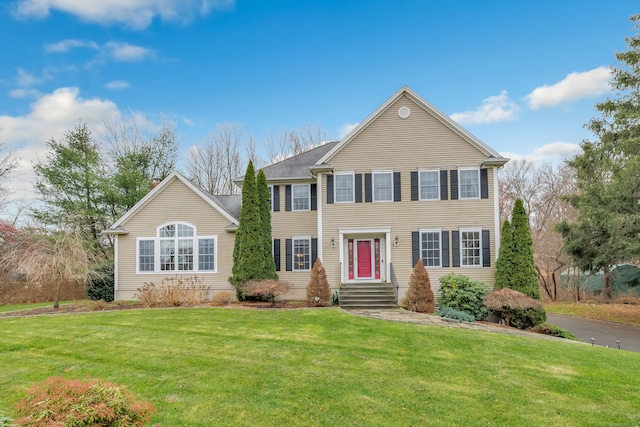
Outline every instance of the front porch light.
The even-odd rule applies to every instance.
[[[394,246],[397,247],[399,242],[399,237],[397,234],[394,239]]]
[[[333,248],[337,247],[336,246],[335,238],[333,236],[331,239],[331,247]]]

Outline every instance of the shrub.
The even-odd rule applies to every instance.
[[[541,324],[546,321],[546,312],[542,307],[537,309],[517,309],[513,310],[511,320],[511,326],[520,329],[529,329]]]
[[[334,291],[331,297],[331,304],[334,305],[339,305],[339,293],[338,291]]]
[[[223,305],[229,305],[234,298],[234,292],[228,291],[218,291],[213,297],[212,302],[216,304]]]
[[[277,280],[268,279],[270,280],[254,281],[250,281],[242,285],[242,291],[244,295],[251,297],[258,297],[275,304],[275,298],[280,295],[284,294],[290,290],[291,286],[287,281]]]
[[[428,272],[424,266],[422,259],[420,259],[415,265],[409,280],[409,288],[404,299],[401,300],[401,305],[408,310],[417,312],[432,313],[435,311],[435,300],[433,291],[432,291]]]
[[[154,408],[150,403],[139,400],[136,396],[123,386],[96,379],[78,380],[68,380],[58,377],[52,377],[28,390],[26,398],[17,404],[18,411],[22,417],[16,421],[17,425],[37,427],[58,426],[142,426],[149,422]]]
[[[306,289],[306,299],[307,305],[312,307],[327,306],[331,304],[331,290],[327,278],[325,269],[318,257],[314,264],[311,273],[311,277]]]
[[[505,320],[507,326],[511,326],[513,314],[518,313],[523,310],[532,309],[537,310],[541,308],[541,303],[537,300],[529,297],[520,292],[507,288],[503,288],[492,292],[485,296],[483,299],[485,306],[493,312],[497,316]]]
[[[483,298],[489,291],[484,283],[476,281],[471,281],[467,276],[450,273],[440,278],[440,295],[438,299],[438,306],[442,308],[447,307],[470,314],[476,320],[485,320],[489,314],[487,309],[483,303]]]
[[[453,319],[468,322],[472,322],[475,320],[474,316],[462,311],[457,310],[447,306],[445,306],[438,309],[435,314],[440,317]]]
[[[211,291],[210,287],[204,285],[202,279],[196,276],[184,278],[183,277],[175,278],[164,278],[158,287],[152,282],[146,282],[142,287],[137,289],[136,297],[144,307],[175,306],[190,305],[190,306],[203,304],[209,301],[209,296]]]
[[[113,260],[100,266],[95,269],[95,276],[89,278],[87,282],[87,295],[90,300],[102,300],[106,302],[113,302],[115,293],[114,288],[114,265]]]
[[[531,331],[539,333],[558,337],[573,340],[578,340],[578,338],[569,331],[549,322],[545,322],[532,328]]]

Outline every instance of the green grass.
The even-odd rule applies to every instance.
[[[39,303],[15,304],[0,304],[0,313],[4,313],[8,312],[41,307],[53,306],[53,302],[41,302]],[[59,304],[62,305],[69,304],[80,301],[60,301]]]
[[[599,320],[610,321],[638,326],[640,326],[640,304],[631,304],[611,303],[607,304],[587,302],[576,303],[568,302],[545,302],[544,307],[547,313],[561,314],[590,319]]]
[[[635,374],[640,363],[640,354],[577,344],[466,330],[382,321],[357,317],[334,309],[300,310],[250,310],[222,308],[140,310],[37,317],[0,319],[0,410],[15,416],[13,405],[22,397],[26,386],[55,375],[70,378],[95,377],[122,384],[158,408],[152,422],[161,426],[260,425],[398,425],[473,426],[560,425],[564,426],[637,425],[640,421],[640,384]]]

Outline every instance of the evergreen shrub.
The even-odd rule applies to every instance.
[[[325,269],[319,257],[314,264],[311,273],[311,277],[306,289],[306,304],[311,307],[326,306],[331,305],[331,290],[327,278]]]
[[[470,315],[476,320],[485,320],[489,314],[489,310],[484,306],[483,297],[488,294],[489,290],[484,283],[477,281],[471,281],[467,276],[450,273],[440,278],[440,295],[437,302],[439,308],[449,307],[466,313]]]
[[[475,318],[471,315],[465,312],[457,310],[447,306],[440,307],[436,312],[435,315],[441,317],[446,318],[468,322],[474,322]]]
[[[114,301],[115,292],[114,287],[114,262],[111,261],[100,266],[95,269],[96,275],[87,281],[87,295],[89,299],[95,301],[102,300],[106,302],[110,302]]]
[[[414,268],[409,280],[409,288],[404,299],[401,302],[402,307],[408,310],[416,312],[431,313],[435,312],[435,299],[434,294],[431,288],[430,280],[428,272],[424,266],[422,259],[419,259]]]

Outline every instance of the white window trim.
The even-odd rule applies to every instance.
[[[156,228],[156,235],[153,237],[136,237],[136,274],[161,274],[174,273],[178,274],[191,273],[212,274],[217,273],[218,259],[218,240],[216,235],[201,236],[197,234],[197,227],[190,223],[179,221],[170,221],[162,224]],[[178,254],[174,252],[175,262],[174,270],[160,270],[160,242],[164,240],[187,240],[189,239],[193,240],[193,263],[194,269],[190,270],[177,270],[178,265],[177,260]],[[199,270],[199,239],[214,239],[214,270]],[[154,241],[154,271],[140,271],[140,241]],[[160,229],[168,225],[176,224],[176,236],[172,237],[159,237]],[[195,231],[193,236],[177,237],[177,224],[189,226]]]
[[[270,201],[269,199],[270,207],[270,211],[273,212],[274,212],[274,206],[273,193],[273,189],[274,191],[273,185],[268,185],[269,193]]]
[[[309,184],[292,184],[291,187],[291,211],[296,211],[300,212],[309,211],[311,210],[311,185]],[[307,196],[308,203],[308,208],[304,209],[296,209],[295,206],[294,199],[295,201],[294,192],[294,187],[298,187],[301,186],[305,186],[307,187],[308,197]]]
[[[305,235],[301,236],[291,236],[291,262],[292,272],[307,272],[311,271],[312,267],[312,239],[310,235]],[[295,255],[295,240],[308,240],[309,256],[309,268],[304,269],[296,268]]]
[[[334,203],[339,204],[344,204],[355,203],[355,172],[340,172],[338,173],[334,173],[334,185],[333,184],[334,190]],[[351,175],[351,184],[352,182],[351,188],[352,192],[350,201],[338,201],[337,194],[337,180],[335,177],[340,176],[346,176]]]
[[[418,169],[418,197],[420,201],[429,201],[440,200],[441,198],[440,187],[441,189],[440,176],[440,169]],[[428,199],[422,198],[422,181],[421,174],[424,172],[431,172],[436,173],[437,179],[437,194],[436,198]]]
[[[420,259],[423,259],[424,264],[424,260],[422,257],[423,252],[422,241],[422,233],[437,233],[438,237],[439,247],[439,265],[435,266],[427,266],[425,263],[425,268],[442,268],[443,247],[442,246],[442,228],[428,228],[426,229],[419,229],[419,233],[420,241],[419,239],[420,247]]]
[[[483,268],[483,244],[482,227],[467,227],[465,228],[459,228],[459,248],[460,268]],[[463,232],[478,232],[480,245],[479,248],[479,263],[476,265],[464,265],[463,262]]]
[[[480,169],[481,168],[475,167],[463,167],[458,169],[458,196],[459,200],[479,200],[481,195]],[[476,171],[477,175],[477,197],[462,197],[462,191],[461,176],[460,171],[469,171],[471,170]]]
[[[372,198],[372,202],[377,203],[385,203],[394,202],[395,198],[394,189],[394,170],[372,170],[371,186]],[[391,200],[376,200],[375,181],[375,175],[380,175],[383,174],[389,174],[391,177]]]

